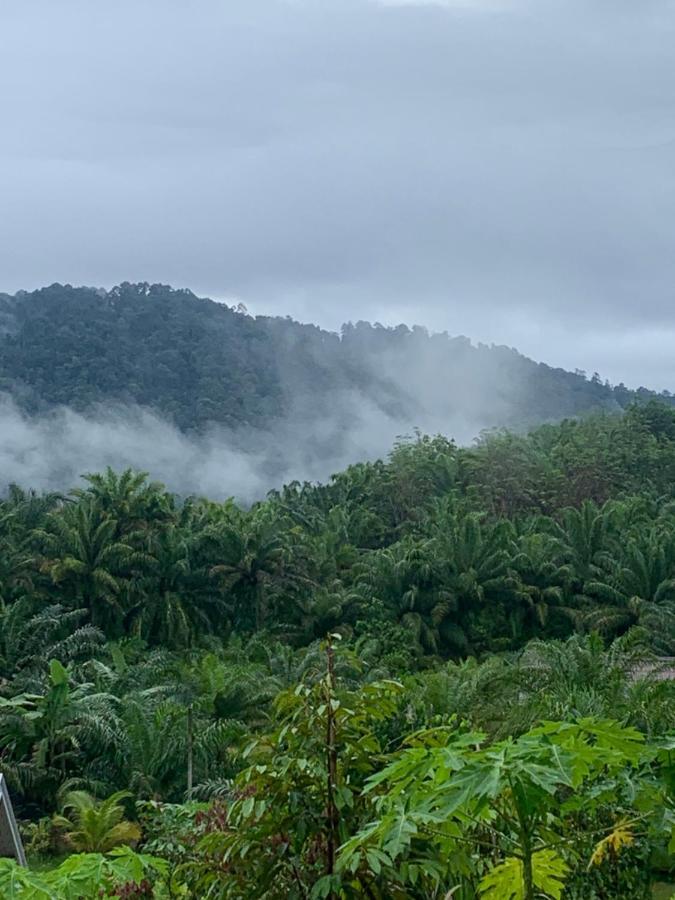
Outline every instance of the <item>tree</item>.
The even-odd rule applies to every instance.
[[[426,730],[409,739],[410,746],[367,782],[366,791],[374,794],[375,821],[343,845],[338,867],[344,876],[367,877],[372,896],[428,896],[427,891],[451,891],[454,896],[533,900],[539,896],[560,899],[570,867],[568,856],[600,810],[611,809],[616,822],[600,835],[626,828],[633,834],[636,824],[650,817],[636,799],[644,748],[641,734],[610,721],[585,720],[574,723],[547,723],[518,738],[483,747],[483,736],[476,733],[455,734],[449,729]],[[645,790],[651,797],[651,784],[647,781]]]
[[[120,722],[117,712],[117,701],[111,694],[96,692],[91,684],[72,684],[68,673],[58,660],[52,660],[49,667],[49,680],[42,694],[22,693],[8,699],[0,697],[0,752],[3,762],[3,771],[18,789],[24,800],[32,802],[40,809],[53,807],[58,792],[71,776],[85,777],[87,761],[98,755],[111,754],[120,742]]]
[[[561,543],[566,561],[570,565],[575,577],[578,591],[580,591],[584,583],[592,578],[595,573],[602,554],[608,551],[612,534],[612,514],[614,507],[608,506],[601,508],[591,501],[584,501],[579,509],[567,508],[562,512],[562,522],[554,528],[554,534]]]
[[[44,558],[43,569],[51,575],[53,583],[58,586],[65,601],[72,607],[88,609],[93,624],[101,629],[109,636],[120,636],[129,604],[129,580],[135,567],[147,565],[148,556],[134,547],[128,535],[123,541],[116,538],[117,522],[102,514],[95,499],[84,498],[75,504],[70,504],[50,517],[47,528],[36,531],[35,536],[43,548]]]
[[[363,605],[372,616],[374,603],[381,604],[386,615],[390,616],[404,628],[421,652],[440,653],[442,644],[441,627],[451,612],[457,609],[457,601],[450,588],[444,581],[442,566],[435,557],[431,543],[408,537],[385,549],[374,552],[364,560],[359,577],[358,587],[365,597]],[[459,640],[465,640],[462,633]]]
[[[197,634],[210,634],[218,623],[219,613],[224,612],[224,602],[210,582],[208,568],[199,557],[200,535],[189,516],[184,516],[181,521],[153,528],[147,539],[147,556],[143,561],[143,575],[135,579],[133,586],[133,604],[126,616],[125,625],[129,632],[141,635],[149,644],[178,647],[190,645]]]
[[[176,762],[185,760],[186,748],[185,709],[179,704],[162,696],[163,691],[152,689],[147,692],[125,697],[121,705],[120,719],[122,724],[121,735],[115,757],[116,767],[119,773],[117,783],[125,785],[134,797],[141,799],[166,800],[182,800],[184,792],[184,768]]]
[[[606,554],[600,559],[595,577],[586,582],[584,591],[595,603],[584,612],[583,621],[587,628],[596,628],[611,637],[623,634],[631,627],[640,626],[646,630],[655,646],[667,653],[675,651],[675,641],[672,637],[675,632],[675,535],[653,528],[638,533],[620,549],[618,543],[614,555]]]
[[[90,794],[84,791],[72,791],[66,794],[62,807],[62,814],[54,817],[54,824],[65,831],[66,840],[77,852],[94,853],[106,853],[120,845],[134,843],[141,838],[141,830],[137,824],[126,819],[123,801],[131,796],[127,791],[118,791],[100,802]]]
[[[564,611],[570,616],[571,610],[565,609],[566,589],[572,578],[572,568],[559,562],[560,550],[558,542],[548,534],[529,533],[521,536],[518,542],[518,551],[509,562],[509,568],[515,573],[518,583],[507,613],[514,640],[518,643],[545,632],[550,621],[552,610]]]
[[[432,523],[433,556],[438,558],[444,570],[443,578],[457,611],[450,631],[450,623],[444,624],[446,641],[454,640],[456,650],[481,649],[503,628],[505,614],[518,587],[517,581],[509,571],[509,560],[515,553],[514,530],[508,521],[483,524],[479,514],[460,515],[447,512]],[[461,638],[462,630],[466,636],[465,642]]]
[[[359,789],[367,776],[373,772],[382,750],[377,727],[395,712],[401,687],[393,682],[369,685],[356,693],[342,689],[335,676],[332,643],[325,646],[326,661],[323,678],[313,684],[303,684],[277,697],[278,728],[254,742],[246,751],[250,765],[235,780],[225,827],[218,828],[201,840],[197,859],[190,869],[189,886],[197,896],[218,890],[221,897],[256,898],[263,896],[291,900],[300,898],[345,896],[345,887],[335,868],[336,848],[346,840],[365,812]],[[219,858],[223,866],[213,864]]]
[[[256,508],[249,513],[231,513],[215,523],[206,531],[205,538],[213,547],[221,560],[211,568],[211,573],[219,582],[231,604],[234,622],[239,629],[261,629],[266,622],[269,611],[270,589],[281,573],[284,560],[284,544],[280,522],[271,519],[264,508]]]
[[[58,659],[66,664],[77,659],[91,658],[101,651],[104,641],[104,634],[93,625],[82,624],[89,614],[86,609],[67,610],[60,604],[43,605],[27,597],[15,602],[9,607],[0,608],[0,677],[13,677],[17,686],[21,679],[34,679],[36,671],[45,671],[50,659]]]
[[[115,536],[119,538],[152,528],[172,517],[173,503],[171,496],[166,493],[161,483],[147,481],[148,474],[128,468],[119,474],[109,466],[103,473],[90,473],[82,476],[88,487],[73,489],[72,496],[85,501],[91,498],[102,515],[115,521],[117,528]]]

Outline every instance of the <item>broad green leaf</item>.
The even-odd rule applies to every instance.
[[[50,676],[53,686],[64,685],[68,683],[68,674],[66,670],[59,660],[52,659],[49,664]]]
[[[525,900],[525,887],[523,873],[524,868],[521,858],[509,857],[484,876],[479,885],[481,900]],[[542,850],[534,853],[532,857],[532,873],[534,885],[540,892],[554,900],[560,900],[564,886],[564,880],[569,868],[564,860],[552,850]]]

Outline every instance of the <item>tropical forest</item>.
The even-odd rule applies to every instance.
[[[442,900],[642,900],[671,897],[675,873],[675,409],[657,399],[636,397],[620,411],[600,411],[521,431],[492,430],[467,446],[421,432],[399,439],[384,458],[352,464],[323,482],[290,482],[252,503],[173,494],[141,471],[106,469],[60,491],[11,486],[0,503],[0,766],[29,864],[0,858],[1,898],[212,898],[216,900]]]

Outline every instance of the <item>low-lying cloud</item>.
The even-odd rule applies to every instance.
[[[128,467],[147,472],[179,495],[197,495],[220,499],[232,496],[246,503],[264,497],[269,490],[290,481],[323,480],[353,462],[385,455],[397,437],[410,432],[416,423],[390,415],[366,398],[348,393],[334,399],[331,411],[318,416],[293,415],[271,430],[230,431],[214,424],[200,434],[185,434],[152,411],[138,407],[100,406],[85,414],[64,407],[32,417],[21,411],[9,396],[0,400],[0,472],[3,490],[12,482],[29,489],[65,491],[77,485],[83,473],[100,471],[109,466],[119,471]],[[476,432],[469,422],[457,422],[456,435],[466,441]]]

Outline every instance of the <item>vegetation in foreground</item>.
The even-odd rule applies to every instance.
[[[627,413],[542,427],[527,437],[491,434],[470,450],[424,436],[398,444],[387,461],[353,466],[324,485],[292,484],[249,509],[197,499],[179,500],[135,472],[94,474],[68,496],[38,495],[13,488],[0,508],[0,766],[10,785],[33,867],[26,871],[0,860],[0,895],[4,897],[421,898],[512,900],[650,897],[655,882],[668,882],[673,859],[675,716],[673,668],[675,645],[675,412],[652,402]]]

